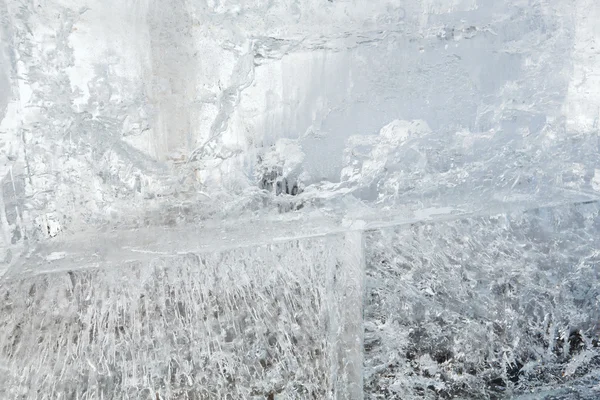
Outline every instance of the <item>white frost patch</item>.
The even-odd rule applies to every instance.
[[[46,261],[55,261],[63,259],[66,257],[66,252],[53,252],[46,256]]]
[[[401,120],[395,120],[382,128],[379,134],[381,138],[387,141],[391,144],[399,145],[411,138],[416,138],[424,136],[431,133],[431,130],[426,122],[422,120],[415,120],[411,121]]]
[[[345,166],[341,173],[341,181],[359,183],[368,185],[379,177],[383,176],[385,171],[392,171],[401,170],[408,164],[413,164],[419,158],[418,151],[410,157],[406,153],[411,140],[421,138],[432,133],[426,122],[421,120],[406,121],[402,120],[394,120],[380,130],[379,136],[353,136],[349,138],[345,154]]]
[[[591,182],[592,188],[596,191],[600,191],[600,169],[595,169],[594,177],[593,177]]]
[[[437,362],[433,360],[429,354],[426,354],[420,357],[419,356],[418,362],[420,369],[428,373],[432,376],[436,375],[438,372],[439,367]]]

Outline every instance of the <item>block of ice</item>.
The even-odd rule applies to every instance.
[[[323,398],[362,399],[362,285],[364,273],[362,239],[360,232],[206,253],[183,253],[137,261],[106,262],[100,267],[79,266],[36,274],[7,276],[0,286],[2,317],[0,323],[0,397],[26,399],[76,398],[81,399],[272,399]],[[66,255],[53,252],[46,259],[48,264],[66,262]]]
[[[600,205],[594,202],[467,218],[435,223],[419,223],[369,232],[366,237],[365,374],[365,398],[501,398],[546,388],[572,386],[574,391],[595,398],[600,392],[598,385],[598,369],[600,365],[600,283]]]

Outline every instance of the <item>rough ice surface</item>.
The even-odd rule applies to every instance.
[[[497,398],[535,391],[543,387],[569,387],[577,393],[575,382],[584,382],[583,390],[591,400],[600,394],[600,284],[600,205],[595,202],[553,207],[544,207],[516,213],[507,213],[435,223],[426,222],[368,232],[366,246],[367,271],[365,315],[365,398],[403,399],[408,398]]]
[[[229,399],[362,398],[362,290],[363,275],[361,234],[351,233],[205,254],[191,253],[159,257],[150,260],[115,263],[107,262],[96,268],[47,271],[41,274],[9,276],[1,286],[2,310],[0,364],[3,370],[0,387],[1,398],[38,399],[72,398],[83,399],[109,398],[122,399]],[[48,264],[66,259],[53,252]]]
[[[600,398],[598,341],[600,146],[597,123],[600,119],[600,7],[595,0],[280,0],[0,0],[0,397],[27,399],[202,399],[507,398]]]

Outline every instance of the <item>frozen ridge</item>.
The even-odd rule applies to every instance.
[[[531,196],[522,201],[500,202],[490,201],[477,208],[470,205],[462,206],[442,206],[413,211],[393,209],[388,212],[376,211],[349,213],[342,215],[319,213],[308,215],[302,213],[284,214],[271,219],[206,222],[200,225],[184,225],[176,227],[151,227],[127,230],[97,230],[80,233],[75,237],[59,237],[40,243],[34,248],[26,250],[21,258],[14,261],[5,273],[5,280],[15,277],[94,267],[113,267],[123,262],[144,261],[160,257],[194,253],[201,254],[271,244],[279,244],[297,240],[340,235],[392,227],[401,227],[417,223],[439,222],[498,214],[520,212],[541,208],[600,201],[596,194],[560,189],[544,193],[544,198],[553,200],[543,202],[536,197]]]

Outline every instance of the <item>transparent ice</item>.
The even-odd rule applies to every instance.
[[[160,0],[0,0],[0,399],[502,399],[600,399],[600,160],[599,155],[600,85],[600,6],[593,0],[377,0]]]

